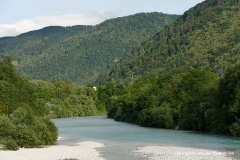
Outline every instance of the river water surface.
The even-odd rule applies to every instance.
[[[124,159],[131,160],[140,160],[145,158],[139,157],[134,154],[133,150],[140,146],[151,145],[160,145],[175,146],[196,148],[205,149],[217,150],[221,151],[225,151],[233,153],[235,157],[240,159],[239,152],[240,154],[240,140],[235,138],[225,136],[215,135],[206,134],[188,131],[174,130],[141,127],[137,125],[130,124],[121,122],[117,122],[111,119],[106,118],[106,116],[97,116],[93,117],[83,117],[75,118],[57,119],[53,120],[59,131],[59,136],[62,137],[58,142],[58,144],[73,145],[76,143],[89,140],[103,143],[107,146],[99,149],[100,152],[105,159],[114,160],[120,160]]]

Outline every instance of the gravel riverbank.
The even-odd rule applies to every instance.
[[[142,157],[146,157],[143,159],[152,160],[233,160],[233,152],[222,152],[213,150],[209,150],[192,148],[184,147],[164,146],[141,146],[143,147],[139,147],[133,152],[137,155]]]
[[[29,149],[21,148],[20,150],[16,151],[0,151],[0,160],[61,160],[68,159],[72,158],[80,160],[104,160],[101,156],[97,150],[97,148],[104,147],[104,144],[96,142],[90,141],[85,141],[72,146],[62,145],[49,146],[45,148],[33,148]]]

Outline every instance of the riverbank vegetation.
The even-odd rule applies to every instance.
[[[80,87],[72,83],[66,81],[56,80],[51,83],[39,80],[35,80],[25,77],[20,76],[16,71],[14,66],[10,57],[2,57],[0,60],[0,133],[0,139],[1,149],[9,149],[16,150],[20,147],[38,147],[44,145],[55,144],[58,135],[56,126],[50,121],[51,118],[55,118],[79,116],[87,116],[99,114],[105,112],[104,108],[96,108],[97,99],[95,91],[90,87]]]
[[[37,112],[35,103],[35,99],[33,95],[33,91],[32,86],[27,78],[19,76],[16,72],[11,60],[9,57],[5,57],[0,60],[0,97],[0,143],[4,145],[2,147],[5,149],[9,149],[16,150],[20,147],[34,147],[43,145],[54,144],[57,138],[57,129],[54,124],[44,117],[40,116],[40,112]]]
[[[240,107],[239,107],[240,64],[227,70],[224,78],[220,78],[220,76],[212,72],[208,71],[194,69],[186,72],[176,71],[161,75],[154,73],[141,77],[133,83],[123,86],[114,86],[113,84],[109,84],[99,89],[98,96],[102,103],[107,106],[108,117],[113,118],[118,121],[124,121],[139,124],[143,126],[154,127],[177,129],[191,130],[209,132],[223,134],[230,134],[239,137],[240,135],[240,121],[239,119]]]

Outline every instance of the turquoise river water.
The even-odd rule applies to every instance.
[[[53,120],[59,131],[59,136],[62,137],[58,142],[58,144],[73,145],[78,142],[85,141],[94,141],[104,143],[106,147],[98,149],[103,157],[108,160],[119,160],[125,159],[132,160],[140,160],[144,158],[138,157],[131,152],[139,146],[150,145],[162,145],[179,146],[197,148],[233,152],[236,159],[240,159],[240,139],[225,136],[200,133],[196,132],[177,130],[162,129],[156,128],[151,128],[141,127],[137,125],[129,124],[130,123],[117,122],[111,119],[106,118],[106,116],[96,116],[92,117],[85,117],[73,118],[57,119]]]

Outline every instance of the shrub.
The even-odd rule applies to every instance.
[[[14,150],[15,151],[19,149],[19,148],[15,140],[9,139],[8,140],[4,140],[0,143],[3,144],[3,149],[6,150]]]

